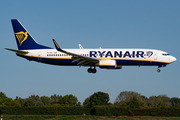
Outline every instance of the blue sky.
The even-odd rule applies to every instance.
[[[17,96],[23,98],[28,98],[30,92],[40,96],[50,96],[54,94],[61,95],[71,94],[77,97],[80,102],[84,102],[84,100],[95,92],[106,90],[110,93],[111,99],[113,102],[121,91],[135,91],[147,97],[154,95],[161,95],[165,94],[169,97],[180,97],[179,90],[180,92],[180,73],[179,75],[180,43],[180,1],[176,0],[172,1],[166,0],[155,1],[157,0],[146,1],[140,0],[136,1],[132,0],[116,0],[112,1],[106,0],[75,0],[63,1],[57,0],[51,1],[41,0],[37,1],[33,0],[29,1],[18,0],[14,1],[1,1],[0,4],[0,37],[1,41],[0,48],[1,57],[0,68],[0,90],[13,99]],[[8,48],[17,49],[10,19],[18,19],[26,28],[36,40],[39,43],[54,48],[52,38],[56,39],[56,40],[62,48],[78,48],[78,44],[82,44],[83,48],[142,48],[157,49],[165,51],[176,57],[177,61],[164,68],[161,68],[161,73],[157,73],[157,67],[124,67],[120,70],[106,70],[97,68],[98,72],[95,74],[91,74],[87,73],[87,67],[71,67],[55,66],[34,62],[27,61],[27,60],[16,56],[15,53],[6,50],[3,48]]]

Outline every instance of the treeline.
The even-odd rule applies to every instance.
[[[71,95],[60,96],[62,95],[57,95],[55,94],[49,97],[45,96],[32,95],[27,98],[24,99],[20,97],[17,97],[13,100],[12,98],[8,98],[3,92],[0,92],[0,107],[7,106],[27,107],[33,107],[37,106],[41,107],[45,106],[58,107],[80,106],[86,108],[92,108],[96,106],[109,106],[118,108],[129,109],[141,109],[160,108],[175,108],[180,109],[180,99],[176,97],[170,98],[166,96],[168,95],[151,96],[148,98],[136,92],[130,91],[122,91],[117,97],[114,103],[110,103],[110,101],[109,94],[102,92],[97,92],[93,94],[84,100],[83,104],[80,103],[76,97],[70,94]]]
[[[84,100],[83,104],[81,104],[75,96],[71,95],[64,95],[66,96],[56,95],[56,94],[49,97],[45,96],[32,95],[27,98],[23,99],[19,97],[16,97],[16,99],[8,98],[2,91],[0,94],[0,114],[17,115],[86,115],[109,116],[173,116],[180,117],[180,99],[175,97],[171,98],[167,97],[166,95],[152,96],[148,98],[136,92],[130,91],[122,91],[117,97],[114,103],[110,103],[109,94],[102,92],[97,92],[93,94]]]

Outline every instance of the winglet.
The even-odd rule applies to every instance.
[[[54,39],[52,39],[56,48],[58,51],[62,51],[62,50]]]

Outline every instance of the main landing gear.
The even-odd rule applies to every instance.
[[[89,72],[87,73],[96,73],[97,71],[95,67],[95,65],[93,70],[91,66],[87,71]]]

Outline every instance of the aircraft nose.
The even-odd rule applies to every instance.
[[[171,58],[171,62],[175,62],[177,59],[175,57],[171,56],[170,60]]]

